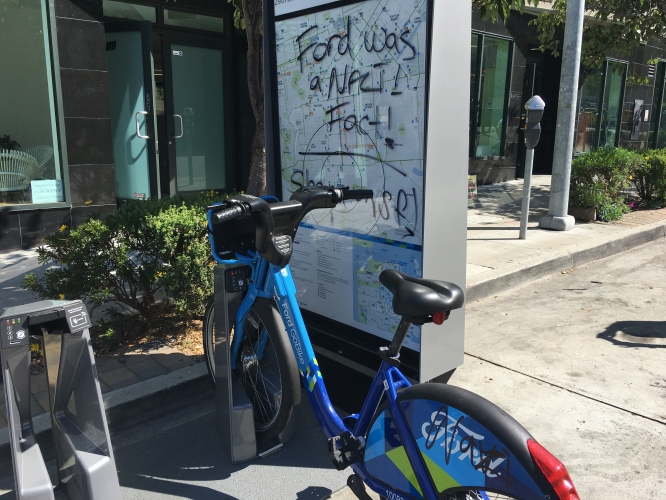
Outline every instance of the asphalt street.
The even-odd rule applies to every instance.
[[[582,499],[660,498],[666,487],[666,243],[664,239],[467,305],[466,348],[465,364],[455,372],[450,382],[483,395],[509,412],[568,467]],[[141,404],[112,412],[109,416],[123,496],[128,499],[189,498],[193,499],[324,498],[343,487],[349,472],[334,470],[328,463],[325,438],[305,401],[297,408],[298,434],[284,449],[263,459],[232,467],[224,454],[217,433],[213,392],[205,379]],[[12,489],[11,471],[2,466],[0,488]],[[9,491],[0,498],[14,498]]]

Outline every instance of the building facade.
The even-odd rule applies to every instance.
[[[541,124],[542,130],[541,140],[535,150],[534,173],[551,174],[557,114],[561,59],[540,51],[537,30],[529,23],[539,14],[536,9],[527,8],[524,14],[513,13],[507,23],[485,21],[473,13],[470,106],[470,150],[469,173],[475,175],[479,184],[499,182],[523,176],[525,152],[521,128],[525,101],[533,95],[540,95],[547,105]],[[666,132],[664,82],[666,75],[666,51],[661,43],[653,41],[640,46],[627,58],[610,53],[600,68],[582,70],[579,85],[574,153],[578,155],[601,146],[618,146],[636,149],[666,147]]]
[[[123,200],[156,198],[192,192],[241,190],[246,186],[254,124],[246,83],[246,35],[233,27],[233,6],[226,1],[188,0],[23,0],[0,2],[0,129],[0,250],[33,246],[63,225],[77,225],[93,214],[110,214]],[[514,13],[507,24],[484,21],[474,13],[471,29],[469,144],[468,173],[476,175],[479,185],[522,177],[525,153],[521,128],[524,102],[536,93],[546,102],[541,141],[535,152],[534,173],[551,173],[561,60],[539,51],[538,33],[530,23],[539,12],[528,11],[521,15]],[[660,44],[645,44],[627,58],[609,56],[601,68],[581,74],[575,144],[576,155],[606,144],[638,148],[666,147],[666,52]]]
[[[25,0],[0,3],[0,93],[0,250],[33,246],[63,225],[76,225],[94,214],[106,215],[127,199],[145,199],[192,192],[241,189],[246,182],[254,120],[247,95],[245,34],[233,27],[233,7],[226,2],[198,0],[121,2],[110,0]]]

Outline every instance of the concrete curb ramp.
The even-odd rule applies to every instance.
[[[573,268],[589,262],[597,260],[617,254],[647,243],[666,237],[666,221],[659,221],[650,224],[630,229],[619,234],[612,234],[597,238],[590,242],[579,244],[573,251],[564,249],[558,252],[527,262],[519,262],[477,275],[468,278],[467,289],[467,301],[473,301],[507,291],[509,289],[561,271]]]

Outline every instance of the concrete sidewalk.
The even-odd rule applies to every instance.
[[[574,229],[567,233],[538,229],[538,219],[547,213],[550,188],[550,176],[534,176],[527,240],[518,239],[523,180],[519,180],[479,187],[477,198],[468,201],[467,302],[472,302],[544,276],[568,270],[582,264],[618,253],[666,236],[666,209],[634,212],[613,223],[578,223]],[[172,348],[161,347],[131,352],[123,352],[113,356],[99,356],[96,361],[102,390],[105,395],[138,383],[154,379],[152,385],[159,388],[160,380],[170,380],[167,375],[194,364],[194,360]],[[37,300],[30,292],[21,288],[20,283],[27,273],[35,272],[40,276],[46,269],[38,264],[35,249],[0,252],[0,309],[27,303]],[[45,375],[41,374],[32,376],[33,416],[44,414],[48,404]],[[0,405],[0,445],[6,433],[6,409],[3,401]],[[203,376],[205,370],[198,366],[196,372]]]
[[[522,197],[522,180],[480,187],[477,198],[469,201],[468,221],[467,300],[471,312],[475,309],[472,303],[544,276],[566,272],[582,264],[618,253],[666,236],[666,209],[631,213],[614,223],[578,223],[573,230],[566,233],[537,229],[539,217],[547,213],[550,176],[534,176],[529,229],[526,241],[518,239],[520,208]],[[146,397],[182,383],[206,376],[205,366],[176,351],[162,349],[97,358],[97,364],[106,407],[110,409]],[[20,282],[28,272],[43,273],[44,268],[38,264],[35,250],[20,250],[0,254],[0,309],[38,300],[27,291],[20,288]],[[45,378],[39,374],[33,378],[33,408],[37,432],[49,429],[50,420],[45,412]],[[470,375],[471,367],[457,371],[455,384],[473,388],[478,372]],[[3,410],[5,405],[0,405],[0,445],[7,443],[6,421]],[[351,498],[349,489],[344,488],[332,497],[339,500]],[[475,328],[469,325],[471,342]],[[511,408],[519,414],[520,408]]]
[[[538,222],[541,216],[547,214],[550,189],[550,176],[534,176],[533,181],[527,240],[519,240],[520,214],[522,199],[523,180],[478,187],[478,197],[468,202],[467,293],[468,302],[499,293],[517,285],[551,274],[567,270],[588,262],[613,255],[666,236],[666,209],[634,212],[626,215],[619,221],[609,223],[597,222],[588,223],[577,221],[575,229],[567,232],[538,229]]]

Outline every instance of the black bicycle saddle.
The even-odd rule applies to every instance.
[[[416,323],[436,313],[449,312],[462,306],[464,302],[464,293],[462,289],[453,283],[415,278],[395,270],[384,270],[379,277],[380,281],[393,295],[392,305],[394,313]]]

